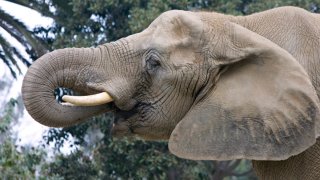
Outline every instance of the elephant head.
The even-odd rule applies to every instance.
[[[214,14],[208,18],[207,14],[174,10],[164,13],[152,22],[148,28],[141,32],[116,41],[93,48],[67,49],[57,50],[41,57],[30,67],[25,77],[22,89],[25,106],[32,117],[39,122],[47,126],[60,127],[74,125],[93,115],[113,110],[116,115],[112,131],[114,135],[122,135],[127,136],[136,135],[146,139],[162,139],[169,140],[169,150],[180,157],[192,159],[223,160],[242,158],[261,160],[281,160],[302,152],[314,143],[318,135],[319,117],[318,97],[307,73],[292,55],[274,43],[237,23],[236,18]],[[64,100],[74,104],[64,104],[56,101],[53,92],[58,87],[70,88],[82,95],[94,95],[93,99],[100,99],[91,104],[83,103],[88,97],[65,96]]]

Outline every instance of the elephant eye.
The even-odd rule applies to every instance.
[[[159,66],[160,68],[160,63],[157,57],[152,56],[150,57],[146,60],[146,67],[148,71],[153,71],[157,69]]]

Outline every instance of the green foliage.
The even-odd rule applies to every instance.
[[[15,99],[10,99],[6,106],[4,110],[3,117],[0,117],[0,135],[5,133],[9,130],[11,121],[12,113],[13,115],[14,108],[17,102]]]
[[[94,151],[95,159],[98,160],[98,165],[104,170],[103,178],[109,178],[116,179],[117,177],[121,177],[125,179],[131,178],[138,179],[145,177],[155,179],[166,179],[169,168],[173,168],[178,163],[178,159],[172,155],[168,153],[168,151],[165,144],[160,142],[152,142],[136,141],[125,139],[118,141],[109,141],[108,144],[103,144]],[[127,165],[120,163],[117,162],[123,162]]]
[[[0,166],[1,178],[6,179],[35,179],[38,166],[44,158],[44,152],[40,150],[32,148],[24,148],[20,150],[17,150],[17,148],[14,144],[14,142],[12,139],[8,139],[3,142],[2,143],[0,147]]]
[[[0,151],[0,165],[1,179],[36,179],[36,172],[42,162],[45,158],[45,153],[41,149],[37,149],[29,147],[21,147],[19,151],[18,148],[15,144],[15,140],[11,137],[10,128],[11,123],[15,105],[17,104],[17,100],[11,99],[7,104],[5,108],[4,115],[0,120],[0,144],[1,142]]]
[[[96,165],[95,164],[90,157],[86,155],[81,151],[77,151],[67,156],[62,154],[57,155],[55,158],[54,162],[49,163],[44,165],[42,168],[42,173],[47,175],[45,176],[50,177],[55,177],[55,178],[59,177],[62,179],[77,179],[81,180],[81,179],[85,180],[92,179],[97,179],[99,172],[99,170],[95,167]]]

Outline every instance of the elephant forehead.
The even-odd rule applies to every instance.
[[[161,50],[159,51],[179,46],[179,45],[187,42],[184,42],[188,39],[182,39],[175,36],[168,28],[157,27],[155,28],[149,28],[140,33],[135,34],[128,37],[127,38],[130,43],[134,49],[141,50],[145,50],[153,48],[156,49]]]
[[[179,47],[183,46],[183,47],[192,45],[193,40],[190,36],[190,29],[180,22],[177,14],[186,13],[182,11],[171,11],[163,14],[153,22],[148,28],[141,32],[130,36],[128,38],[133,44],[134,48],[141,50],[142,49],[148,49],[153,48],[163,50],[170,49],[174,47]]]

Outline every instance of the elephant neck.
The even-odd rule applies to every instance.
[[[262,179],[266,179],[289,180],[287,179],[294,180],[306,179],[311,180],[316,180],[320,179],[320,138],[318,138],[315,144],[305,151],[295,156],[290,157],[289,159],[281,161],[252,161],[253,167],[258,177]]]

